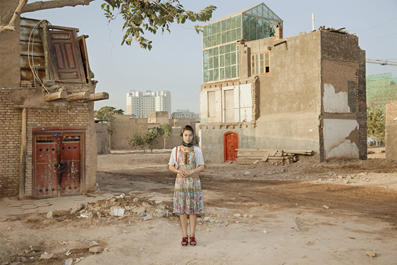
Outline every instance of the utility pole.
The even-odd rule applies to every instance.
[[[311,21],[312,27],[313,32],[315,29],[315,24],[314,13],[312,13],[312,23]]]

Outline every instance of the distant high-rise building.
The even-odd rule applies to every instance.
[[[133,90],[127,94],[127,106],[126,115],[133,115],[136,117],[140,117],[147,118],[149,114],[158,111],[167,111],[170,115],[171,111],[171,93],[168,91],[157,91],[153,92],[148,89],[144,95],[143,92]]]
[[[199,122],[200,120],[200,115],[198,113],[190,112],[189,109],[181,109],[174,112],[172,113],[171,117],[175,119],[182,118],[190,119],[194,119]]]

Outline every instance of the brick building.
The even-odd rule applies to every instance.
[[[2,32],[0,36],[0,56],[2,64],[0,64],[0,152],[0,197],[12,196],[40,198],[83,194],[96,188],[96,138],[93,109],[95,100],[109,98],[107,93],[95,93],[96,81],[91,80],[90,70],[84,36],[77,36],[78,29],[51,25],[46,21],[18,18],[15,25],[17,30]],[[18,1],[1,1],[0,6],[0,14],[18,6]]]
[[[358,46],[358,37],[339,30],[321,28],[316,31],[287,38],[283,38],[283,21],[271,10],[264,3],[239,11],[208,23],[203,28],[203,81],[200,96],[200,144],[206,158],[216,162],[236,160],[237,148],[250,148],[288,150],[314,150],[313,158],[319,161],[335,158],[367,159],[366,137],[366,113],[365,52]]]

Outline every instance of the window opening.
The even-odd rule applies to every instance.
[[[265,52],[254,54],[251,55],[251,74],[253,75],[266,74],[270,73],[270,51],[267,51]]]

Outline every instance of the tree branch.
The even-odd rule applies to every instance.
[[[32,12],[40,10],[50,9],[57,8],[61,8],[66,6],[70,6],[74,7],[78,5],[89,5],[93,0],[53,0],[51,1],[44,1],[46,2],[41,1],[35,2],[28,4],[22,9],[22,13]]]
[[[12,17],[11,18],[7,25],[1,24],[0,25],[0,33],[6,30],[15,31],[15,28],[14,23],[16,19],[20,16],[21,12],[21,11],[26,4],[28,0],[19,0],[19,3],[17,7],[13,13]]]

